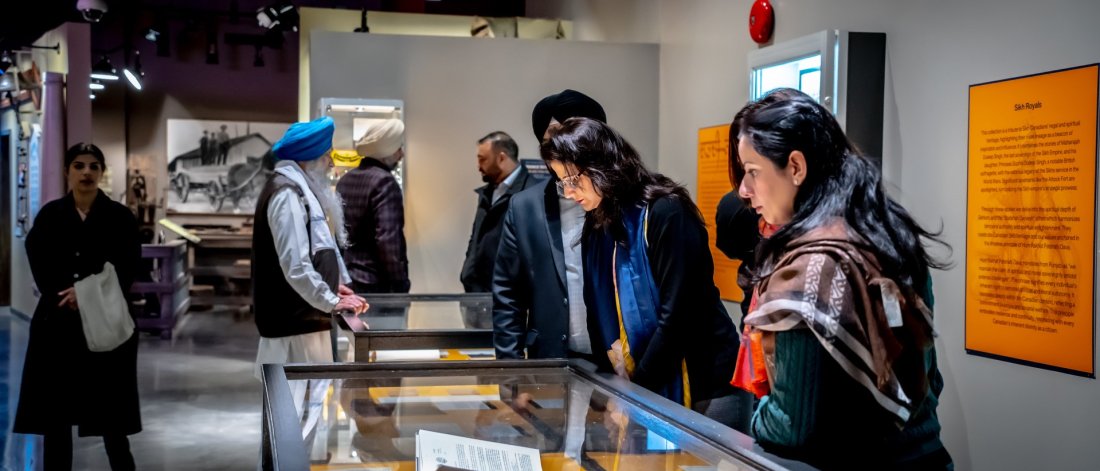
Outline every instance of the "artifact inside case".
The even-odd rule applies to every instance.
[[[364,294],[371,308],[360,315],[346,313],[341,315],[337,325],[351,345],[351,353],[347,357],[350,361],[363,362],[450,360],[493,359],[491,297],[488,293],[475,294]]]

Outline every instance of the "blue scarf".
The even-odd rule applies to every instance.
[[[624,350],[627,374],[633,376],[634,363],[644,357],[646,349],[657,328],[660,298],[648,258],[646,232],[648,207],[641,205],[624,210],[623,218],[627,239],[617,243],[607,231],[594,234],[589,241],[585,257],[584,269],[588,306],[592,311],[591,315],[599,327],[600,338],[594,340],[606,352],[612,349],[612,345],[625,335],[625,343],[629,348]],[[687,376],[683,374],[655,390],[659,394],[680,404],[685,404],[684,387]]]

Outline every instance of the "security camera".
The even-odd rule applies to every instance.
[[[109,9],[105,1],[106,0],[77,0],[76,5],[77,10],[80,11],[84,19],[89,22],[95,23],[99,22]]]

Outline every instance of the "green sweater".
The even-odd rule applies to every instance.
[[[903,429],[899,430],[885,411],[875,403],[870,393],[847,375],[829,355],[809,329],[797,329],[776,333],[774,377],[770,393],[761,400],[752,418],[751,431],[763,447],[778,454],[803,461],[824,469],[895,469],[899,468],[930,469],[927,460],[935,460],[940,469],[951,469],[950,460],[939,437],[940,426],[936,412],[939,395],[943,388],[943,379],[938,369],[934,347],[925,356],[925,364],[929,377],[929,392]],[[932,296],[930,288],[922,296],[931,307]]]

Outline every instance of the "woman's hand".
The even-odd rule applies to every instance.
[[[58,307],[68,307],[73,310],[78,310],[78,306],[75,291],[75,287],[70,287],[58,293],[61,298],[61,300],[58,305]]]

